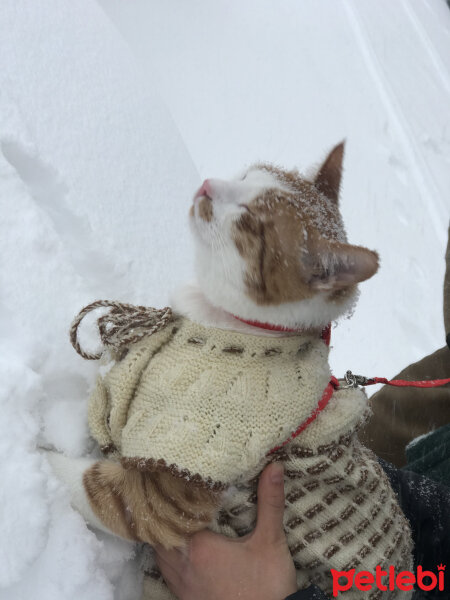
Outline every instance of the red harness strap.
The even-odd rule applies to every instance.
[[[303,431],[315,420],[322,410],[324,410],[331,398],[334,392],[339,386],[339,381],[333,376],[332,376],[323,393],[323,394],[316,407],[307,419],[302,423],[298,427],[289,437],[289,438],[279,445],[271,449],[268,453],[268,456],[283,447],[298,436]]]
[[[339,382],[333,375],[316,407],[308,418],[302,423],[298,427],[283,443],[275,447],[268,452],[269,455],[278,450],[294,439],[312,423],[327,405],[333,394],[334,390],[339,387]],[[248,320],[232,315],[236,319],[244,323],[260,328],[273,331],[280,331],[298,333],[306,333],[305,330],[289,328],[288,327],[252,320]],[[328,347],[330,345],[331,335],[331,322],[321,331],[321,338]]]
[[[385,378],[377,377],[368,378],[352,374],[349,370],[345,378],[346,385],[341,385],[339,380],[332,375],[317,405],[308,418],[298,426],[296,430],[281,444],[271,449],[266,455],[270,455],[283,447],[295,438],[310,425],[325,408],[330,400],[335,390],[361,386],[372,385],[380,383],[397,387],[406,387],[433,388],[442,386],[450,383],[450,378],[444,379],[418,381],[396,380],[389,380]],[[283,326],[251,320],[246,320],[235,315],[231,315],[236,319],[247,324],[260,328],[273,331],[281,331],[297,333],[306,333],[305,330],[290,328]],[[321,331],[321,338],[328,347],[330,345],[331,333],[331,322]]]

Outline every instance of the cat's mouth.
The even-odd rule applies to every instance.
[[[212,201],[212,199],[210,195],[204,193],[202,194],[197,193],[194,197],[193,202],[195,203],[200,200],[205,199],[209,201]]]

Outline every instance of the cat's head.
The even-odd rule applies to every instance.
[[[241,318],[256,320],[292,327],[319,327],[349,311],[357,298],[356,284],[371,277],[378,269],[378,254],[363,247],[348,244],[338,205],[344,147],[342,142],[333,149],[313,177],[307,178],[294,171],[287,171],[268,164],[256,164],[234,180],[207,179],[195,195],[190,211],[190,222],[196,245],[196,270],[200,287],[210,302]]]

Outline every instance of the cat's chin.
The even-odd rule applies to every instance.
[[[250,321],[258,321],[262,323],[269,323],[295,329],[319,329],[341,317],[351,315],[359,294],[356,289],[349,297],[339,303],[331,301],[323,294],[318,294],[313,298],[296,302],[285,303],[275,306],[258,306],[242,294],[230,290],[225,294],[204,291],[197,283],[181,287],[173,294],[171,303],[174,311],[206,326],[214,326],[248,332],[250,326],[240,322],[236,317]]]

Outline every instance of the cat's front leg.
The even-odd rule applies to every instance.
[[[192,484],[167,472],[142,472],[135,469],[124,469],[120,463],[108,460],[98,461],[87,459],[71,459],[55,453],[48,453],[49,461],[58,477],[67,484],[71,492],[72,504],[92,526],[130,540],[148,543],[152,545],[160,544],[167,548],[182,546],[187,536],[208,527],[215,517],[220,501],[220,494],[209,489]]]

